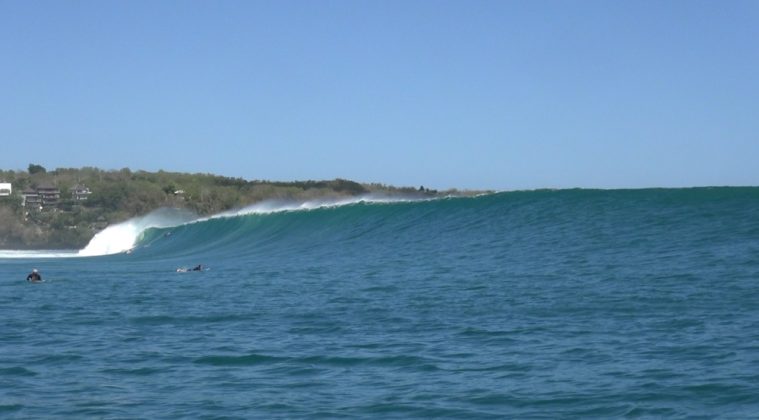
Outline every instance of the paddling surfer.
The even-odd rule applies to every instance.
[[[41,276],[36,268],[32,270],[32,272],[27,276],[26,280],[29,282],[38,282],[42,281],[42,280]]]

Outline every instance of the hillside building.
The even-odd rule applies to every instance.
[[[43,185],[35,189],[27,188],[22,193],[22,205],[27,208],[37,210],[41,210],[44,208],[54,208],[58,205],[60,198],[60,190],[54,186],[48,185]]]
[[[22,193],[22,206],[26,208],[38,210],[42,210],[42,202],[41,198],[37,192],[37,191],[30,188],[26,188]]]
[[[70,189],[71,194],[72,198],[76,201],[86,201],[91,193],[90,189],[83,185],[79,184]]]
[[[57,205],[59,201],[60,197],[60,190],[54,186],[48,185],[44,185],[37,188],[37,193],[40,197],[44,207],[53,207]]]

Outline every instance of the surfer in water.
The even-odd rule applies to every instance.
[[[177,268],[176,271],[179,272],[185,272],[200,271],[204,271],[204,268],[201,263],[193,268],[189,269],[184,267]]]
[[[26,280],[29,282],[38,282],[42,281],[42,280],[41,276],[36,268],[32,270],[32,272],[27,276]]]

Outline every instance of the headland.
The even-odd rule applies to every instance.
[[[49,171],[40,165],[30,164],[27,170],[0,170],[0,249],[79,249],[85,246],[94,235],[108,226],[162,208],[177,208],[189,210],[201,217],[215,214],[268,200],[301,201],[324,199],[339,199],[373,194],[391,197],[423,199],[454,195],[472,195],[482,191],[432,190],[422,187],[397,187],[376,183],[361,183],[344,179],[283,182],[263,180],[248,180],[203,173],[153,172],[126,169],[106,170],[92,167],[76,168],[59,168]]]

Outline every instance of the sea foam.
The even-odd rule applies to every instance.
[[[121,223],[110,226],[95,235],[85,248],[78,252],[78,256],[99,256],[127,252],[133,248],[141,233],[150,228],[166,228],[180,225],[196,219],[196,215],[184,210],[164,208],[152,212],[144,216],[137,217]]]

